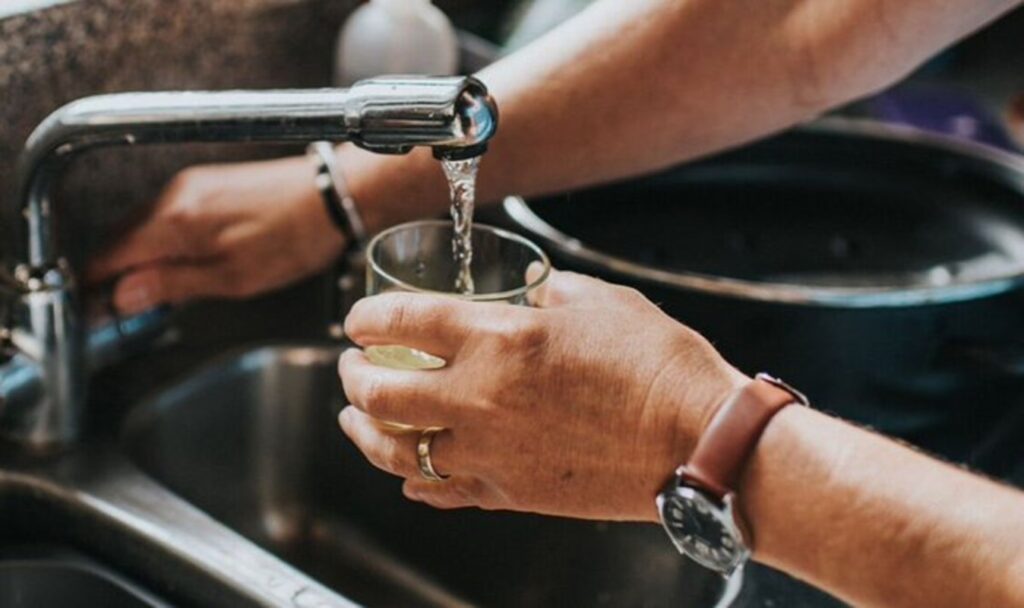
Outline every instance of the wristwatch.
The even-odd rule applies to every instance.
[[[720,574],[726,579],[726,589],[716,606],[729,606],[738,594],[742,581],[742,571],[753,550],[753,540],[737,509],[735,488],[742,472],[761,435],[774,415],[791,404],[808,405],[806,397],[780,380],[763,373],[757,375],[753,381],[740,388],[723,403],[700,438],[688,462],[679,467],[656,499],[660,520],[669,537],[679,551],[702,566]]]

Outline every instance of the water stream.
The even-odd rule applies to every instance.
[[[475,290],[471,267],[473,254],[471,237],[475,202],[476,180],[480,160],[480,156],[462,160],[442,160],[442,166],[448,181],[452,202],[450,211],[454,224],[452,247],[454,259],[459,268],[455,284],[456,293],[468,295],[473,294]]]

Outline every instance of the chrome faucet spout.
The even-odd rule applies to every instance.
[[[80,151],[104,146],[204,142],[271,142],[346,141],[378,153],[405,153],[418,146],[431,147],[438,158],[463,158],[482,154],[497,128],[497,108],[483,83],[472,77],[440,77],[395,76],[365,80],[348,89],[251,91],[122,93],[97,96],[75,101],[53,112],[30,136],[17,166],[15,198],[26,221],[12,249],[4,253],[20,262],[12,271],[18,282],[18,326],[1,328],[8,341],[29,345],[45,394],[30,407],[0,407],[0,433],[13,434],[35,444],[67,442],[77,434],[79,415],[84,397],[84,334],[73,279],[58,247],[57,224],[62,214],[53,201],[51,189],[66,164]],[[6,374],[0,359],[0,386]],[[9,419],[12,411],[21,412],[16,420]]]
[[[438,158],[448,158],[460,155],[475,156],[484,153],[488,142],[496,132],[498,117],[497,107],[483,83],[474,78],[445,78],[387,77],[360,81],[349,90],[349,121],[360,126],[349,134],[351,141],[366,149],[384,153],[405,153],[415,146],[430,146]]]
[[[74,155],[88,149],[105,146],[193,142],[306,142],[314,140],[347,141],[378,153],[405,153],[418,146],[432,147],[439,157],[481,154],[497,129],[497,109],[484,84],[472,77],[429,77],[399,76],[364,80],[347,89],[196,92],[151,92],[102,95],[75,101],[55,111],[33,131],[19,160],[17,174],[17,200],[24,204],[28,221],[25,260],[34,267],[50,267],[57,263],[53,231],[55,221],[49,191],[63,165]]]

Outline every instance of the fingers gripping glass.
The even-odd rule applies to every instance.
[[[375,295],[391,291],[414,292],[448,296],[474,302],[495,302],[529,306],[531,295],[545,283],[550,272],[550,263],[546,255],[537,245],[516,234],[487,225],[474,225],[471,236],[473,252],[471,268],[475,286],[474,294],[457,293],[455,285],[460,268],[452,253],[453,222],[440,220],[412,222],[393,227],[377,235],[370,243],[367,250],[367,295]],[[440,369],[446,365],[446,360],[429,353],[400,345],[376,345],[365,348],[366,357],[375,364],[397,369],[414,370]],[[541,273],[531,273],[531,281],[527,281],[527,269],[534,263],[541,264]]]

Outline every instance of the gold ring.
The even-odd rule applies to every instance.
[[[445,429],[438,427],[432,427],[422,430],[417,446],[417,453],[419,469],[423,478],[429,481],[440,482],[448,478],[448,475],[441,476],[436,470],[433,465],[430,452],[431,444],[435,436]]]

